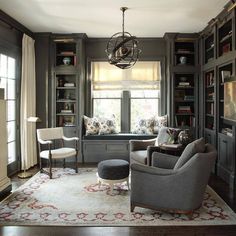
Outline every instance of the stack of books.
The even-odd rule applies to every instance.
[[[178,109],[178,113],[191,113],[191,107],[189,106],[179,106]]]
[[[64,83],[64,87],[74,87],[76,85],[74,83],[70,83],[66,82],[68,83]]]
[[[178,87],[189,87],[190,86],[190,82],[179,82],[178,85]]]
[[[184,98],[185,101],[192,100],[194,100],[194,96],[192,95],[185,95]]]
[[[72,110],[67,110],[63,109],[65,110],[61,110],[61,113],[72,113]]]
[[[59,53],[62,55],[69,56],[71,55],[74,55],[74,52],[72,51],[63,51]]]

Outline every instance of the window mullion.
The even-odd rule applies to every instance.
[[[129,132],[130,130],[130,91],[122,91],[121,106],[121,132]]]

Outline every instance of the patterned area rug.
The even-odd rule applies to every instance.
[[[67,169],[55,169],[53,173],[53,179],[51,180],[44,174],[38,173],[8,197],[0,203],[0,225],[57,225],[80,226],[142,226],[146,225],[151,226],[178,225],[223,225],[236,224],[236,215],[216,193],[208,186],[202,207],[194,212],[192,219],[183,214],[175,214],[165,213],[137,207],[133,213],[130,212],[129,203],[129,192],[125,183],[116,185],[113,192],[109,192],[109,185],[102,185],[100,189],[98,187],[95,168],[86,168],[80,169],[78,174],[75,174],[73,169],[65,168]]]

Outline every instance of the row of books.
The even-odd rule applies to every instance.
[[[176,127],[183,127],[187,126],[191,127],[195,127],[195,117],[193,116],[185,117],[184,119],[181,117],[179,117],[175,116],[175,123]]]
[[[214,103],[210,103],[208,106],[208,114],[214,115]]]
[[[214,100],[215,96],[215,93],[213,92],[209,93],[208,94],[208,99],[210,100]]]
[[[210,86],[214,84],[214,76],[213,72],[211,72],[207,74],[206,77],[206,86]]]

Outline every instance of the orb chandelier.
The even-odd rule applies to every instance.
[[[125,32],[124,29],[124,12],[129,8],[125,7],[121,7],[120,9],[122,12],[123,19],[122,24],[122,32],[114,33],[116,34],[112,35],[107,44],[106,53],[108,58],[108,62],[112,65],[114,65],[122,69],[127,69],[131,67],[135,64],[138,59],[139,55],[141,51],[138,47],[138,42],[136,37],[131,35],[129,32]]]

